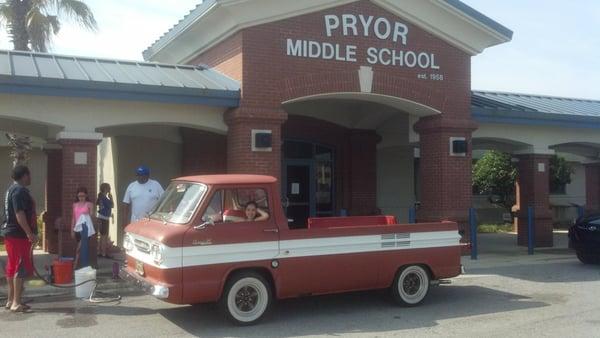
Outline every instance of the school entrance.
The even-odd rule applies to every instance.
[[[283,150],[284,163],[282,176],[283,180],[282,190],[283,194],[283,199],[287,206],[286,213],[292,227],[301,227],[306,226],[308,217],[323,217],[335,215],[334,191],[334,182],[333,178],[334,168],[334,149],[323,145],[304,141],[292,140],[285,140]]]

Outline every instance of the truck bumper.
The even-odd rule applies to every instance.
[[[165,299],[165,300],[169,298],[170,289],[168,286],[157,284],[153,284],[148,281],[133,271],[131,271],[126,267],[121,267],[119,274],[120,278],[136,286],[147,294],[151,295],[159,299]]]

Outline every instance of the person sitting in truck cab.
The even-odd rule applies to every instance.
[[[245,208],[245,212],[246,218],[241,220],[236,221],[238,222],[255,221],[261,221],[266,220],[269,218],[269,214],[259,208],[258,207],[256,202],[252,201],[251,201],[246,204]]]

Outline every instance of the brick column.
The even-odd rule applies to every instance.
[[[468,216],[469,209],[472,205],[471,148],[471,133],[476,129],[477,125],[474,121],[457,119],[452,120],[441,118],[439,115],[420,119],[415,125],[415,130],[420,136],[420,207],[417,214],[418,222],[449,220],[458,222],[460,232],[467,241],[469,237]],[[465,156],[455,156],[450,154],[450,137],[464,137],[467,142],[467,152]]]
[[[528,246],[528,207],[533,207],[535,218],[535,240],[534,242],[536,247],[549,247],[553,246],[553,234],[552,215],[549,204],[549,161],[550,155],[542,154],[522,154],[517,156],[519,160],[518,164],[519,198],[518,197],[520,207],[517,216],[518,245],[524,246]]]
[[[239,108],[226,112],[225,120],[229,128],[227,138],[227,172],[232,173],[263,174],[281,178],[281,147],[282,143],[281,134],[281,127],[287,118],[287,114],[283,111],[266,109],[252,108]],[[252,130],[267,130],[272,132],[272,149],[268,151],[252,151]]]
[[[57,135],[58,142],[62,145],[62,216],[65,224],[70,229],[72,214],[72,204],[74,203],[77,189],[82,186],[87,188],[90,199],[94,202],[97,194],[97,146],[100,142],[102,138],[102,134],[94,133],[78,133],[62,132]],[[74,255],[76,242],[71,239],[70,232],[65,232],[63,238],[63,254],[71,256]],[[90,238],[90,264],[97,267],[97,237],[94,236]]]
[[[349,209],[351,215],[372,215],[377,213],[377,207],[376,203],[377,193],[377,158],[377,151],[376,147],[381,138],[373,131],[369,130],[350,130],[348,135],[349,147],[347,155],[349,163],[349,171],[347,181],[349,181],[350,199]]]
[[[58,254],[59,248],[58,237],[61,231],[55,226],[57,220],[62,214],[62,150],[60,146],[56,144],[49,144],[43,148],[47,156],[47,179],[45,188],[46,202],[45,208],[46,212],[44,220],[45,226],[45,235],[43,245],[44,250],[52,254]]]
[[[600,212],[600,163],[591,163],[589,164],[585,164],[585,180],[586,198],[586,202],[585,206],[586,212]]]
[[[182,128],[181,132],[183,140],[182,151],[183,151],[182,166],[182,175],[185,176],[211,174],[221,174],[226,171],[227,145],[227,136],[188,128]]]

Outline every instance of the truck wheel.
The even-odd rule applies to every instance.
[[[270,285],[263,276],[254,272],[245,272],[235,275],[230,278],[225,286],[225,290],[219,304],[220,308],[231,321],[238,325],[251,325],[257,323],[262,317],[270,306],[272,295]]]
[[[415,306],[422,302],[428,293],[430,280],[428,272],[422,267],[418,265],[412,265],[407,267],[406,267],[397,273],[392,288],[392,295],[394,299],[399,305],[408,307]]]

